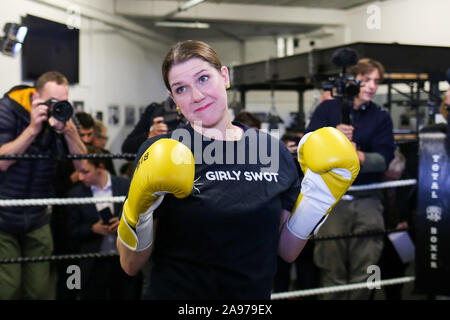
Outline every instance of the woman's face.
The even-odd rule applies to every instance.
[[[169,94],[186,118],[191,122],[197,122],[201,121],[203,127],[209,128],[218,126],[227,111],[227,98],[226,87],[229,83],[228,69],[224,67],[219,71],[207,62],[199,58],[193,58],[184,62],[173,65],[168,74],[168,78],[171,90]]]

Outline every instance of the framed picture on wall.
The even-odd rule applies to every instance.
[[[84,101],[73,101],[72,104],[73,105],[74,113],[81,112],[85,111],[84,110]]]
[[[103,121],[103,112],[101,111],[96,111],[95,116],[96,119],[102,121]]]
[[[130,105],[125,107],[125,125],[128,126],[134,126],[135,124],[135,107]]]
[[[120,122],[120,118],[119,107],[116,105],[110,105],[112,106],[108,106],[108,124],[114,126],[118,126]]]

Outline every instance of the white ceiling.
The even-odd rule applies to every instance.
[[[172,0],[115,0],[115,12],[157,33],[179,39],[195,38],[200,39],[231,39],[243,41],[256,37],[271,37],[305,34],[327,28],[345,24],[345,10],[368,3],[374,0],[229,0],[225,1],[217,0],[207,0],[185,11],[179,10],[190,1]],[[157,21],[205,22],[210,24],[210,29],[175,28],[157,27],[153,24]]]

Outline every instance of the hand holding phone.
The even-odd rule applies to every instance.
[[[113,215],[109,207],[105,207],[105,208],[99,211],[98,211],[103,221],[103,224],[108,225],[110,225],[110,219],[113,218]]]

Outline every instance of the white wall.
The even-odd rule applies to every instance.
[[[229,66],[237,65],[250,62],[262,61],[271,58],[276,58],[277,56],[276,42],[275,38],[269,37],[260,37],[246,40],[244,43],[236,40],[224,40],[216,41],[209,39],[198,39],[206,42],[214,48],[224,65]]]
[[[121,144],[128,133],[132,130],[132,126],[124,126],[125,106],[135,106],[135,119],[138,120],[138,108],[145,106],[154,101],[163,101],[166,97],[166,91],[161,78],[160,66],[164,55],[168,49],[168,42],[159,42],[144,34],[132,30],[141,30],[130,23],[121,21],[125,28],[119,28],[109,25],[107,19],[114,20],[114,0],[99,0],[93,1],[83,0],[73,1],[55,0],[47,3],[43,1],[21,0],[8,1],[2,0],[0,4],[0,26],[7,22],[20,22],[20,17],[28,14],[65,24],[69,21],[69,13],[63,9],[72,4],[78,5],[81,13],[80,28],[80,83],[70,87],[69,101],[84,101],[85,111],[90,112],[94,115],[98,111],[102,111],[104,120],[109,130],[110,139],[107,146],[113,153],[120,153]],[[21,59],[20,55],[13,58],[0,54],[0,69],[2,73],[0,80],[1,95],[15,85],[24,83],[21,78]],[[118,126],[108,125],[108,109],[109,105],[119,105],[121,119]]]
[[[377,42],[397,42],[401,44],[431,45],[440,46],[450,46],[450,39],[449,35],[450,23],[449,15],[450,9],[450,1],[446,0],[391,0],[382,2],[376,1],[371,4],[380,8],[380,28],[369,29],[367,25],[367,21],[370,15],[367,11],[368,5],[361,6],[348,11],[347,25],[350,30],[350,37],[352,42],[362,41]]]
[[[108,127],[110,139],[108,146],[112,152],[119,153],[121,145],[127,134],[132,130],[133,126],[125,126],[125,106],[135,106],[135,119],[138,120],[138,108],[147,106],[150,102],[161,101],[166,98],[164,86],[161,77],[160,67],[166,47],[161,48],[135,36],[117,30],[96,21],[88,21],[84,35],[83,34],[85,47],[80,50],[84,57],[84,63],[80,69],[81,81],[79,85],[74,87],[71,94],[72,100],[85,100],[85,110],[95,115],[97,111],[103,111],[103,118]],[[117,127],[108,123],[108,107],[113,105],[119,106],[120,114],[120,121]]]

